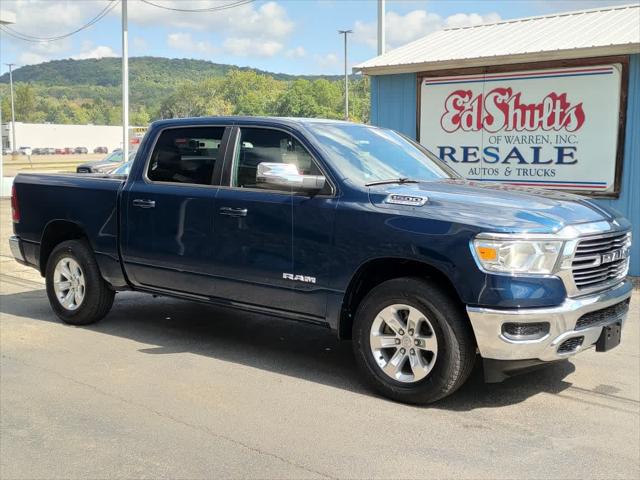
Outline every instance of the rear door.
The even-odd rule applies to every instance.
[[[137,286],[209,296],[215,296],[212,265],[215,259],[213,240],[215,195],[221,172],[225,149],[230,129],[220,126],[166,128],[159,133],[154,146],[146,162],[142,176],[129,184],[123,193],[123,211],[122,254],[126,269],[132,283]]]

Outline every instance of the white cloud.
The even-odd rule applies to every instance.
[[[65,34],[85,23],[96,15],[107,5],[95,2],[85,2],[74,0],[45,1],[41,0],[0,0],[2,8],[16,13],[16,24],[10,27],[14,30],[23,34],[39,37],[50,37]],[[55,41],[39,43],[28,43],[3,35],[2,41],[10,44],[12,49],[17,51],[17,61],[22,65],[41,63],[57,58],[69,58],[73,52],[73,37]],[[95,53],[108,56],[109,52],[101,50]],[[86,48],[81,48],[80,54],[85,53]]]
[[[129,2],[129,18],[131,22],[140,25],[161,26],[184,29],[213,31],[238,37],[246,37],[281,40],[293,31],[294,24],[283,7],[274,0],[257,6],[254,2],[219,11],[195,13],[179,12],[159,8],[140,2]],[[200,9],[221,5],[221,2],[212,0],[176,0],[170,1],[162,0],[159,4],[169,8],[192,9]]]
[[[272,57],[283,49],[283,44],[274,40],[268,41],[256,40],[249,38],[242,38],[232,37],[225,40],[223,44],[226,51],[234,55],[241,56],[268,57]]]
[[[339,58],[337,54],[333,53],[329,53],[322,55],[316,55],[315,58],[317,65],[323,69],[328,69],[336,66],[339,62]]]
[[[283,52],[285,41],[294,29],[294,23],[289,17],[285,8],[276,1],[249,3],[224,10],[198,13],[178,12],[155,7],[139,1],[129,1],[129,19],[132,26],[171,28],[179,33],[171,33],[167,38],[167,43],[174,48],[184,51],[208,55],[223,50],[205,38],[198,39],[196,35],[180,33],[180,30],[207,33],[214,32],[226,39],[224,50],[228,52],[244,56],[268,57]],[[43,37],[64,34],[85,23],[99,13],[107,4],[106,0],[96,1],[64,0],[0,0],[2,8],[16,12],[18,21],[13,28],[19,32]],[[89,55],[96,56],[110,56],[115,53],[107,47],[95,47],[95,52],[81,46],[79,54],[78,47],[72,48],[76,37],[60,41],[43,44],[29,44],[3,36],[2,40],[11,45],[11,49],[18,52],[18,61],[23,64],[38,63],[56,58],[85,58]],[[158,4],[171,8],[200,9],[224,5],[220,0],[158,0]],[[134,37],[131,42],[133,54],[142,54],[150,48],[142,37]],[[108,17],[112,19],[120,15],[120,6],[116,6]],[[300,55],[300,50],[294,49],[292,55]],[[233,0],[224,0],[227,4]]]
[[[94,59],[110,57],[116,57],[121,56],[110,47],[108,46],[98,46],[89,50],[82,51],[78,54],[71,56],[72,59],[80,60],[85,59]]]
[[[190,33],[178,32],[180,33],[172,33],[167,36],[167,43],[169,47],[179,50],[190,52],[194,52],[202,54],[214,54],[218,49],[208,41],[195,41]]]
[[[290,49],[285,52],[285,56],[288,58],[301,58],[305,57],[307,52],[306,51],[303,46],[298,46],[298,47]]]
[[[130,17],[133,22],[143,25],[148,24],[170,26],[192,30],[204,30],[217,33],[227,37],[222,43],[223,50],[229,54],[246,57],[271,57],[281,52],[284,48],[284,41],[293,30],[295,24],[289,18],[285,9],[278,2],[271,1],[260,5],[247,4],[221,11],[198,13],[183,13],[154,8],[142,2],[132,2]],[[187,33],[171,33],[167,40],[169,46],[176,49],[206,54],[216,53],[221,50],[207,41],[196,41]],[[175,0],[171,1],[163,1],[162,5],[174,8],[193,9],[200,9],[212,6],[220,6],[220,2],[208,0]],[[293,49],[299,54],[299,49]]]
[[[467,14],[459,13],[450,16],[445,19],[446,26],[447,28],[454,27],[458,28],[479,25],[485,23],[491,23],[500,21],[501,19],[500,15],[496,13],[491,13],[484,15],[480,15],[476,13]]]
[[[452,27],[463,27],[498,21],[501,19],[499,14],[493,13],[482,15],[475,13],[460,13],[445,17],[422,10],[414,10],[404,15],[391,11],[386,12],[386,40],[388,48],[395,48],[427,35],[435,31]],[[372,47],[377,46],[377,25],[373,22],[356,21],[354,27],[354,40]]]
[[[71,42],[68,38],[57,42],[41,43],[29,43],[27,48],[23,48],[17,58],[19,65],[27,65],[40,63],[48,61],[54,58],[59,58],[71,49]],[[20,41],[21,46],[25,44]]]
[[[86,2],[75,0],[60,0],[56,1],[34,0],[2,0],[2,8],[16,13],[16,23],[14,28],[22,33],[43,37],[59,35],[66,33],[71,29],[85,23],[100,12],[107,5],[96,2]]]
[[[48,60],[47,57],[37,53],[30,51],[21,53],[18,57],[18,61],[19,65],[29,65],[42,63]]]

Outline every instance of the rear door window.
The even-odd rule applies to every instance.
[[[221,157],[223,139],[225,131],[225,127],[190,127],[186,128],[165,129],[160,135],[152,153],[147,170],[147,177],[150,181],[204,185],[211,185],[215,169],[217,163],[224,161]]]

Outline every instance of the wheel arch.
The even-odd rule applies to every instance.
[[[61,243],[68,240],[73,240],[84,239],[88,241],[88,237],[82,226],[75,222],[67,220],[52,220],[46,225],[41,238],[39,260],[39,269],[42,276],[46,274],[46,268],[49,257],[56,246]]]
[[[433,279],[454,299],[461,302],[460,296],[450,278],[440,269],[426,262],[412,259],[388,257],[369,260],[361,265],[351,279],[344,295],[338,323],[338,334],[340,339],[351,339],[354,316],[358,306],[369,291],[378,285],[388,280],[404,277],[416,277]]]

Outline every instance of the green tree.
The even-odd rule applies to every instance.
[[[197,83],[191,82],[186,82],[179,85],[173,94],[168,97],[162,102],[159,113],[161,118],[181,118],[198,116],[227,115],[232,113],[232,106],[223,99],[220,90],[220,81],[215,79],[209,79]]]
[[[130,117],[130,124],[136,126],[147,126],[150,122],[150,116],[143,105],[138,110],[133,112]]]
[[[197,60],[143,57],[131,59],[130,82],[131,124],[145,124],[159,118],[217,115],[271,115],[343,118],[343,81],[337,78],[299,77],[264,72]],[[17,121],[64,123],[90,123],[98,125],[121,125],[120,63],[116,58],[83,60],[63,60],[22,67],[14,72],[16,107]],[[350,81],[350,118],[355,121],[369,122],[370,87],[368,77],[353,76]],[[0,106],[4,122],[11,119],[8,78],[6,74],[0,77]]]
[[[222,86],[221,91],[223,97],[233,108],[232,113],[238,115],[268,115],[273,114],[276,101],[281,92],[286,88],[285,82],[279,81],[270,76],[258,73],[254,71],[234,70],[225,75]]]
[[[30,122],[35,112],[35,96],[34,89],[30,84],[19,83],[14,86],[14,97],[16,121],[26,122]]]

